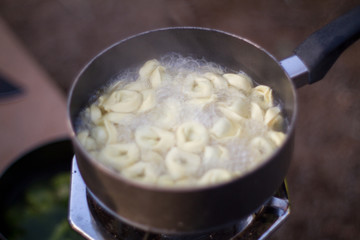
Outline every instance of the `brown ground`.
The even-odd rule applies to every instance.
[[[130,35],[156,28],[172,26],[198,26],[214,28],[234,33],[249,39],[262,46],[279,59],[289,56],[294,48],[311,33],[335,17],[360,4],[359,0],[347,0],[341,1],[301,0],[247,0],[243,1],[227,0],[220,1],[212,0],[183,1],[177,0],[109,0],[105,1],[87,0],[0,0],[0,14],[39,62],[66,93],[71,83],[81,67],[99,51],[110,44]],[[360,41],[342,55],[327,75],[324,80],[313,85],[298,90],[299,114],[294,157],[287,177],[289,186],[292,206],[291,218],[274,235],[271,239],[360,239],[360,67]]]

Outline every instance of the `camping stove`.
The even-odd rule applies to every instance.
[[[79,171],[75,156],[73,159],[71,185],[69,212],[69,222],[73,229],[89,240],[105,240],[109,239],[114,240],[188,240],[206,240],[210,239],[215,240],[239,240],[266,239],[284,222],[290,213],[290,208],[287,191],[286,183],[285,181],[274,195],[262,206],[253,214],[236,223],[223,228],[207,232],[181,235],[173,235],[154,233],[136,228],[121,221],[119,217],[110,212],[99,200],[88,191]]]

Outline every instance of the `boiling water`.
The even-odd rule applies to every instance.
[[[213,93],[216,97],[215,101],[204,104],[193,104],[186,93],[186,79],[192,76],[198,76],[210,72],[221,75],[229,71],[221,66],[201,60],[197,60],[173,54],[162,57],[159,61],[166,71],[162,78],[162,84],[155,90],[155,107],[149,111],[142,113],[137,113],[135,117],[133,115],[123,118],[121,122],[117,125],[118,137],[118,142],[134,142],[134,131],[140,127],[145,125],[162,127],[163,113],[171,110],[172,124],[169,129],[174,132],[183,122],[194,121],[199,122],[209,129],[223,116],[222,112],[217,108],[217,103],[235,100],[239,97],[238,93],[224,89],[218,89],[214,88]],[[229,170],[237,175],[241,175],[251,170],[263,162],[264,158],[255,153],[249,146],[251,140],[255,137],[259,136],[266,137],[269,128],[263,123],[249,119],[245,119],[242,123],[241,137],[233,138],[227,141],[220,141],[211,137],[208,145],[213,146],[220,144],[228,149],[230,157],[228,161],[219,162],[201,166],[200,170],[196,173],[195,177],[200,177],[208,170],[215,167]],[[127,72],[116,77],[104,91],[104,95],[123,88],[128,84],[137,80],[138,76],[138,72]],[[81,115],[81,119],[82,125],[77,128],[80,130],[94,128],[94,125],[88,118],[85,110]],[[247,97],[245,100],[250,107],[251,97],[247,93]],[[166,166],[159,166],[160,174],[165,171]],[[99,100],[95,100],[96,105]],[[101,149],[101,144],[97,149]],[[166,154],[163,154],[164,159]]]

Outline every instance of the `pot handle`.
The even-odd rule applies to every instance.
[[[304,72],[308,71],[308,76],[299,83],[295,81],[295,85],[299,87],[307,83],[310,84],[318,81],[322,79],[343,51],[353,43],[360,37],[360,5],[352,10],[331,22],[311,35],[294,50],[295,55],[280,62],[287,72],[289,67],[296,65],[298,73],[295,76],[299,75]],[[293,70],[290,70],[291,74],[289,74],[292,79],[294,75]]]

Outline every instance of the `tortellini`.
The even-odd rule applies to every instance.
[[[283,125],[283,118],[281,114],[281,109],[280,111],[279,107],[272,107],[267,110],[264,117],[265,124],[269,126],[270,128],[281,131],[281,129]]]
[[[219,90],[223,89],[227,89],[229,85],[228,84],[225,78],[218,74],[210,72],[208,72],[203,75],[203,76],[208,79],[209,79],[215,89],[219,89]]]
[[[106,129],[104,126],[97,126],[92,129],[91,130],[91,134],[96,142],[99,144],[105,144],[107,142],[108,136]]]
[[[175,182],[175,180],[169,175],[164,174],[164,175],[159,176],[157,180],[157,184],[163,186],[174,186]]]
[[[189,77],[191,78],[187,79],[186,87],[186,91],[189,96],[195,98],[209,98],[212,96],[213,92],[213,86],[209,79],[202,77]]]
[[[268,134],[269,139],[272,140],[275,145],[279,147],[285,139],[285,137],[286,137],[284,133],[279,131],[269,131]]]
[[[149,150],[151,151],[143,151],[141,157],[142,161],[147,162],[154,165],[158,166],[162,164],[160,163],[163,163],[164,159],[162,155],[160,153],[153,151]]]
[[[142,91],[150,88],[150,83],[147,81],[134,81],[129,83],[122,89],[136,91]]]
[[[140,79],[148,79],[151,75],[152,73],[160,64],[157,60],[153,59],[146,62],[145,63],[139,70],[139,75]]]
[[[136,163],[126,168],[125,168],[121,171],[122,175],[128,178],[143,182],[150,183],[154,183],[157,181],[158,175],[156,166],[149,164],[151,163],[143,162],[136,162]]]
[[[274,106],[273,105],[274,99],[273,101],[272,89],[269,87],[264,85],[261,85],[257,86],[253,89],[252,94],[253,100],[255,101],[263,107],[261,108],[266,108]]]
[[[143,82],[141,83],[146,86],[150,86],[153,88],[158,88],[161,84],[163,80],[163,76],[166,69],[162,66],[160,64],[157,60],[153,59],[148,61],[140,68],[139,73],[139,78],[140,76],[139,82]]]
[[[89,131],[87,130],[83,130],[77,134],[77,138],[78,138],[80,143],[89,151],[94,150],[97,148],[97,145],[94,139],[89,136]]]
[[[268,156],[272,153],[275,148],[275,145],[273,144],[265,138],[263,137],[257,136],[251,140],[250,145],[255,153],[258,155],[267,157]]]
[[[165,129],[174,129],[177,124],[178,124],[180,116],[179,113],[179,109],[181,108],[181,104],[178,102],[173,100],[169,100],[164,102],[160,104],[158,111],[156,111],[153,120],[156,124],[158,126]]]
[[[93,123],[97,124],[101,121],[102,113],[100,109],[96,106],[95,105],[91,105],[91,107],[89,109],[90,118]]]
[[[241,90],[245,92],[249,92],[252,88],[252,82],[250,78],[246,75],[242,73],[235,74],[231,73],[228,73],[223,75],[223,77],[227,80],[229,84],[237,89]]]
[[[148,89],[141,91],[143,101],[138,111],[139,112],[145,112],[150,110],[155,106],[156,102],[156,98],[155,91],[152,89]]]
[[[190,176],[198,171],[200,167],[201,163],[201,159],[197,154],[185,151],[182,150],[176,147],[175,147],[170,150],[166,156],[165,163],[168,170],[171,176],[176,180]]]
[[[229,151],[224,147],[220,145],[215,145],[217,146],[206,146],[204,150],[203,159],[203,165],[207,167],[205,168],[210,168],[223,165],[225,162],[230,160]]]
[[[94,127],[90,130],[90,134],[92,138],[96,143],[97,145],[101,145],[102,146],[109,143],[114,143],[116,142],[117,134],[117,130],[113,124],[107,120],[104,120],[103,123],[98,125]]]
[[[220,111],[229,119],[236,122],[239,122],[249,117],[250,113],[250,108],[249,103],[245,97],[246,96],[244,96],[240,94],[236,99],[226,102],[220,102],[218,105]]]
[[[104,115],[104,120],[108,120],[110,122],[114,123],[118,123],[122,121],[127,118],[130,118],[134,115],[126,113],[109,112]]]
[[[209,141],[209,137],[208,130],[201,123],[193,122],[186,122],[179,126],[176,132],[176,136],[177,146],[183,150],[189,152],[197,153],[201,152],[208,143]]]
[[[232,137],[239,134],[241,130],[241,126],[237,126],[233,123],[227,118],[225,117],[223,117],[218,120],[217,120],[213,126],[210,130],[211,135],[215,137],[217,139],[223,139],[228,137]]]
[[[252,102],[251,105],[251,119],[261,122],[265,121],[264,120],[264,112],[262,108],[255,102]]]
[[[199,183],[204,185],[209,184],[211,184],[223,182],[228,180],[231,179],[232,175],[228,170],[224,169],[212,169],[207,172],[200,178]]]
[[[175,143],[175,137],[173,133],[156,127],[150,126],[142,126],[135,130],[135,140],[136,142],[141,148],[146,149],[150,149],[156,151],[160,151],[165,152],[169,150]]]
[[[214,93],[214,87],[212,83],[208,78],[202,77],[198,77],[190,76],[186,81],[185,88],[185,92],[189,99],[189,103],[204,106],[210,103],[215,101],[216,97]]]
[[[99,159],[108,166],[115,169],[120,171],[125,167],[127,167],[136,162],[140,159],[140,151],[137,145],[133,143],[120,143],[116,144],[111,144],[107,145],[100,151],[99,155]]]
[[[127,73],[114,81],[81,115],[81,123],[77,135],[80,144],[97,160],[125,178],[144,184],[150,184],[165,187],[177,187],[203,186],[222,183],[247,173],[267,159],[287,139],[284,130],[285,121],[280,107],[273,98],[273,91],[269,86],[261,85],[254,86],[252,79],[243,72],[230,73],[216,65],[203,62],[197,62],[189,58],[177,57],[173,63],[153,59],[144,63],[135,76]]]
[[[110,111],[121,113],[128,113],[136,111],[140,106],[142,103],[142,96],[139,92],[131,90],[118,90],[111,93],[111,94],[105,101],[103,104],[105,110]]]

